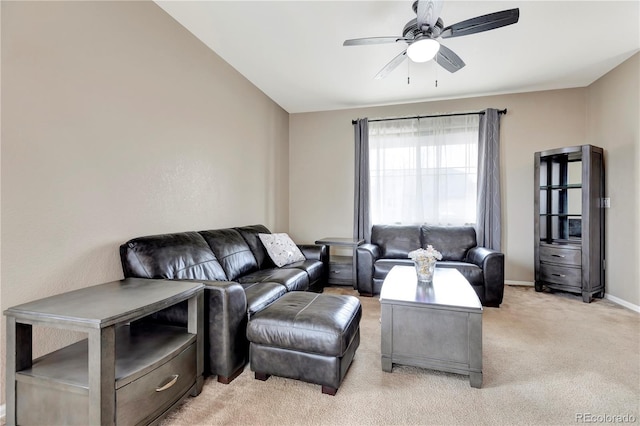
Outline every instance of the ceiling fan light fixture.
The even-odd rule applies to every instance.
[[[414,62],[420,63],[429,61],[435,57],[439,50],[440,44],[436,40],[428,38],[423,38],[414,42],[408,46],[407,51],[407,56]]]

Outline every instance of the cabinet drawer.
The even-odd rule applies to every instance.
[[[546,246],[542,245],[540,248],[540,261],[559,264],[581,266],[581,248],[572,248],[560,247]]]
[[[352,284],[353,280],[353,274],[352,257],[339,257],[335,262],[333,256],[329,266],[329,275],[328,279],[330,284]]]
[[[116,395],[116,402],[117,424],[129,424],[148,423],[161,414],[175,402],[195,383],[196,369],[196,343],[189,346],[177,356],[147,374],[117,390]]]
[[[581,287],[581,269],[577,268],[558,266],[546,264],[540,264],[540,278],[542,281],[575,287]]]

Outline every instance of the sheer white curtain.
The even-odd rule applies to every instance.
[[[450,225],[474,224],[476,220],[478,142],[479,115],[456,116],[369,122],[370,211],[372,224],[409,224],[422,223]]]

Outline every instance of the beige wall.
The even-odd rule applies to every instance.
[[[2,85],[1,208],[2,230],[1,308],[78,288],[123,278],[117,248],[125,240],[142,235],[262,223],[274,230],[288,230],[288,114],[151,2],[2,2]],[[62,333],[36,334],[35,356],[73,338]],[[4,397],[4,337],[0,378]]]
[[[607,211],[607,236],[608,266],[606,274],[606,295],[640,306],[639,285],[640,280],[639,263],[638,175],[640,167],[638,148],[639,53],[595,83],[591,87],[370,108],[296,114],[290,115],[290,233],[300,240],[311,240],[326,236],[351,236],[353,219],[353,173],[354,152],[352,119],[363,117],[372,118],[483,110],[488,107],[508,109],[508,114],[501,119],[501,175],[503,186],[503,250],[506,256],[506,279],[511,282],[533,282],[533,153],[541,150],[590,143],[606,149],[607,189],[613,207]],[[314,191],[309,191],[308,182],[314,182]]]
[[[1,240],[0,304],[3,309],[30,300],[122,277],[117,250],[121,242],[138,235],[261,223],[276,231],[289,231],[299,242],[311,242],[323,236],[351,236],[353,201],[353,118],[478,110],[490,107],[510,109],[502,121],[503,202],[505,207],[503,243],[507,258],[507,280],[533,281],[533,228],[533,151],[592,142],[607,149],[608,190],[613,202],[608,218],[609,263],[607,292],[634,304],[639,305],[638,220],[638,55],[588,88],[304,114],[290,116],[151,2],[1,2],[2,39]],[[37,332],[36,355],[66,343],[73,335]],[[2,344],[0,376],[4,404],[4,344]],[[622,243],[625,250],[616,262],[611,256]]]
[[[507,108],[509,113],[501,118],[501,155],[503,195],[503,250],[506,255],[506,279],[514,281],[533,282],[533,155],[536,151],[557,147],[583,144],[586,140],[586,89],[571,89],[403,105],[313,113],[292,114],[290,118],[290,148],[291,156],[290,175],[290,232],[299,239],[309,240],[325,236],[351,236],[353,217],[353,173],[354,152],[352,119],[363,117],[375,118],[471,111],[477,111],[487,108]],[[314,180],[315,191],[311,193],[305,185]]]
[[[589,143],[601,146],[605,149],[606,183],[607,195],[611,200],[611,208],[606,211],[607,292],[615,297],[640,306],[640,118],[640,54],[636,54],[593,84],[588,89],[589,98],[588,113]]]

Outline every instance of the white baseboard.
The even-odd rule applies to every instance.
[[[620,305],[636,312],[640,313],[640,306],[631,303],[624,300],[611,295],[606,292],[604,298],[612,302]],[[523,281],[509,280],[505,280],[505,285],[522,286],[534,286],[534,282]]]
[[[618,304],[627,308],[633,311],[640,313],[640,306],[636,305],[633,304],[622,299],[616,297],[609,294],[605,293],[605,299],[609,300],[614,303]]]
[[[506,280],[503,282],[507,285],[524,286],[534,286],[534,282],[522,281],[510,280]]]

